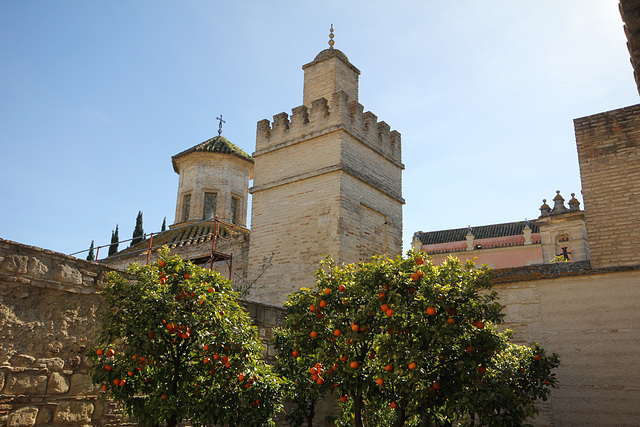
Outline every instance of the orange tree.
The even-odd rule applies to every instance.
[[[292,425],[299,426],[306,423],[308,427],[312,427],[318,402],[330,389],[331,384],[324,379],[326,368],[317,362],[316,349],[313,340],[301,341],[296,339],[301,328],[300,324],[297,323],[299,318],[306,315],[308,308],[306,301],[308,292],[298,292],[288,296],[287,313],[284,326],[274,331],[274,346],[278,352],[276,368],[276,372],[289,379],[286,399],[292,403],[291,408],[287,411],[286,418]]]
[[[240,306],[229,282],[217,273],[200,268],[176,256],[170,257],[165,247],[155,264],[144,266],[133,264],[128,269],[129,277],[112,273],[102,294],[107,306],[98,345],[91,350],[93,380],[130,415],[144,425],[154,425],[164,421],[170,427],[188,418],[193,424],[239,425],[268,425],[281,403],[281,381],[260,358],[261,344],[247,314]]]
[[[317,282],[315,290],[303,289],[286,302],[287,319],[286,350],[303,354],[294,378],[299,383],[315,375],[338,393],[346,420],[360,426],[380,420],[387,425],[403,425],[408,421],[446,425],[453,422],[471,423],[479,413],[484,421],[499,420],[497,425],[518,425],[526,417],[534,414],[533,398],[546,398],[555,381],[551,369],[557,365],[556,356],[546,357],[542,351],[530,355],[536,365],[510,351],[509,335],[498,332],[494,326],[502,320],[501,307],[490,287],[490,274],[487,268],[476,269],[473,263],[462,264],[456,259],[450,259],[438,267],[427,261],[418,253],[412,252],[406,257],[393,260],[376,257],[371,262],[337,267],[329,258],[316,274]],[[522,378],[512,378],[510,369],[517,365]],[[537,366],[535,374],[531,370],[533,365]],[[323,368],[320,375],[316,366]]]

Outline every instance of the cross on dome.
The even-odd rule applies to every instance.
[[[227,122],[222,119],[222,113],[220,116],[215,119],[219,121],[219,124],[218,135],[221,136],[223,123],[225,123]]]

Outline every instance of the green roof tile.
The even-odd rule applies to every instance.
[[[172,162],[174,166],[174,171],[176,168],[175,160],[179,158],[195,152],[206,152],[228,154],[234,155],[242,159],[253,163],[254,161],[253,157],[248,154],[234,144],[230,142],[225,138],[221,136],[216,136],[182,152],[172,156]]]

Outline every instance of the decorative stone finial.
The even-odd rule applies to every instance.
[[[546,203],[548,201],[545,199],[543,199],[543,204],[540,208],[541,214],[541,216],[548,216],[551,211],[551,210],[550,206]]]
[[[332,50],[335,43],[334,39],[333,41],[334,36],[333,31],[334,33],[333,24],[331,24],[330,32],[329,37],[330,39],[328,43],[330,47]]]
[[[569,203],[569,210],[571,211],[575,211],[580,210],[579,205],[580,207],[580,203],[575,197],[575,193],[571,193],[572,198],[571,199],[568,203]]]
[[[553,200],[554,202],[554,206],[551,212],[553,214],[562,213],[567,211],[568,210],[564,204],[564,200],[565,200],[560,194],[560,189],[555,192],[557,193]]]
[[[223,123],[225,123],[227,122],[222,119],[222,114],[217,118],[215,119],[219,121],[219,124],[218,135],[221,136]]]

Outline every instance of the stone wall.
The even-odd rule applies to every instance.
[[[541,406],[541,413],[533,424],[540,426],[636,426],[640,417],[640,388],[638,382],[640,366],[637,362],[640,351],[640,314],[637,309],[640,304],[640,266],[599,269],[591,269],[588,261],[571,263],[549,264],[496,271],[494,289],[500,294],[500,302],[505,305],[506,323],[502,326],[515,331],[514,342],[526,344],[533,341],[541,343],[547,352],[555,352],[560,355],[561,363],[557,373],[559,388],[552,391],[551,400]]]
[[[574,122],[582,183],[589,248],[591,262],[594,267],[640,264],[640,226],[640,171],[640,104],[628,107],[577,119]]]
[[[69,426],[92,425],[106,426],[127,424],[115,410],[115,405],[101,398],[101,389],[93,384],[89,374],[90,362],[87,358],[87,350],[99,333],[102,302],[98,292],[104,285],[107,273],[113,270],[106,266],[57,253],[0,239],[0,426],[65,425]],[[252,318],[265,348],[263,355],[269,361],[274,361],[275,351],[270,342],[274,327],[282,323],[284,314],[281,308],[247,302],[243,302],[244,306]]]
[[[104,284],[109,269],[98,264],[0,239],[0,424],[12,427],[51,424],[83,425],[92,424],[106,425],[118,422],[118,418],[106,401],[100,399],[97,387],[93,385],[89,373],[90,364],[86,355],[87,349],[99,332],[99,320],[102,304],[97,292]]]

